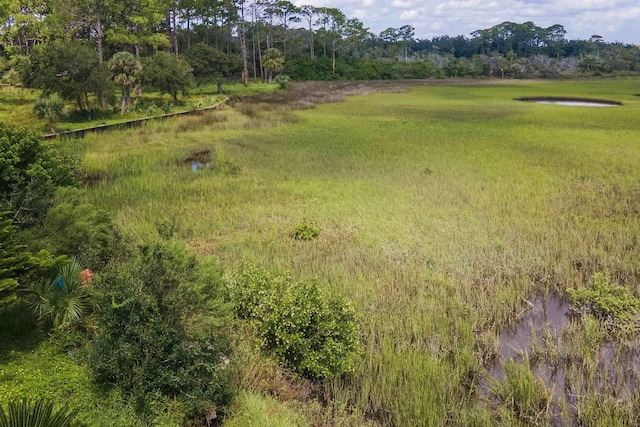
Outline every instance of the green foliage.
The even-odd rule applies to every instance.
[[[15,238],[16,227],[12,224],[12,220],[7,217],[9,213],[0,213],[0,308],[10,302],[16,300],[15,290],[19,284],[18,279],[20,275],[28,270],[33,264],[33,259],[31,254],[25,250],[25,246],[18,244]]]
[[[593,275],[588,287],[577,289],[568,289],[572,311],[583,316],[589,314],[604,322],[605,326],[610,329],[631,328],[636,331],[639,327],[638,322],[638,313],[640,309],[640,299],[636,296],[626,287],[611,283],[610,273],[606,270]]]
[[[15,221],[22,227],[32,225],[42,218],[50,206],[53,195],[57,186],[72,185],[76,183],[75,174],[77,165],[74,160],[57,152],[51,142],[44,142],[39,135],[28,130],[6,126],[0,123],[0,206],[13,212]]]
[[[262,57],[262,66],[266,71],[267,76],[267,80],[271,83],[273,80],[273,75],[274,71],[281,69],[284,63],[284,57],[279,49],[275,48],[270,48],[263,52]]]
[[[291,80],[289,76],[281,74],[281,75],[276,76],[273,81],[278,85],[281,90],[285,90],[289,88],[291,85]]]
[[[50,281],[37,283],[31,287],[31,307],[41,320],[57,329],[72,327],[80,324],[93,308],[92,300],[89,291],[91,287],[90,277],[86,276],[80,263],[73,259],[59,269],[54,279]]]
[[[305,217],[302,222],[296,225],[290,232],[290,236],[297,240],[312,240],[318,238],[320,235],[322,230],[321,226],[317,223],[313,221],[307,220]]]
[[[82,111],[90,110],[89,95],[100,92],[100,79],[96,79],[94,75],[99,66],[98,56],[94,49],[79,42],[69,42],[58,41],[36,45],[29,56],[29,60],[22,65],[22,77],[25,87],[42,89],[45,96],[57,94],[65,100],[74,101]]]
[[[215,410],[220,415],[231,398],[228,363],[229,347],[227,341],[218,330],[225,317],[225,308],[218,303],[217,292],[221,279],[220,271],[201,264],[180,244],[145,244],[135,259],[106,273],[100,283],[101,295],[100,300],[99,333],[90,350],[90,365],[95,379],[99,384],[118,387],[129,397],[141,414],[150,415],[158,399],[176,398],[183,403],[187,417],[203,417]]]
[[[66,106],[63,100],[56,94],[48,97],[46,96],[39,99],[36,103],[33,110],[37,118],[46,120],[47,128],[51,128],[57,122],[66,114]]]
[[[84,201],[80,189],[65,187],[57,190],[54,198],[53,205],[48,211],[44,222],[46,231],[49,237],[48,242],[48,248],[51,252],[75,257],[84,265],[93,270],[98,270],[105,266],[119,248],[120,236],[108,213]]]
[[[536,379],[531,372],[528,361],[520,365],[516,364],[512,359],[508,359],[505,363],[504,367],[505,371],[505,376],[502,382],[494,385],[493,393],[499,398],[502,403],[503,416],[507,419],[514,417],[519,421],[526,423],[528,425],[545,425],[551,410],[551,404],[552,392],[547,389],[542,379]]]
[[[359,326],[356,311],[340,296],[327,290],[325,285],[316,280],[301,282],[293,282],[287,277],[272,275],[246,262],[241,268],[228,282],[229,297],[235,307],[236,313],[240,318],[252,320],[255,324],[263,349],[273,354],[277,361],[286,367],[309,379],[324,380],[353,371],[359,354]]]
[[[210,79],[217,77],[228,77],[241,70],[241,64],[239,58],[235,55],[229,54],[202,43],[197,43],[189,48],[183,53],[189,65],[193,68],[193,74],[198,80]]]
[[[0,427],[17,427],[21,426],[36,427],[80,427],[84,425],[76,420],[77,415],[76,411],[70,410],[67,406],[54,410],[54,405],[52,401],[37,400],[33,402],[26,400],[12,400],[7,405],[6,413],[4,407],[0,405]]]
[[[142,71],[142,65],[138,59],[132,54],[125,51],[115,53],[107,65],[109,70],[113,75],[113,81],[116,83],[121,85],[121,113],[125,112],[126,106],[130,99],[130,92],[133,85],[138,82]]]
[[[177,97],[179,92],[186,96],[189,90],[193,85],[193,69],[183,58],[161,51],[155,53],[152,57],[144,59],[141,77],[142,82],[155,88],[159,89],[161,93],[166,93],[170,94],[175,104],[179,103]]]

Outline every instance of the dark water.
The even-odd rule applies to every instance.
[[[529,307],[517,324],[510,328],[505,328],[499,332],[500,346],[498,356],[494,363],[488,367],[489,378],[481,384],[481,395],[490,399],[490,381],[503,381],[504,375],[504,364],[509,358],[519,363],[529,358],[531,371],[536,378],[541,379],[552,393],[554,401],[557,405],[561,401],[569,405],[569,416],[575,420],[574,410],[581,396],[595,393],[620,399],[629,399],[637,396],[640,383],[640,339],[623,343],[612,341],[604,344],[595,350],[595,366],[589,373],[578,364],[572,367],[572,361],[562,358],[551,362],[544,357],[532,357],[532,337],[536,336],[544,354],[543,336],[557,337],[571,321],[568,301],[553,295],[546,295],[529,302]],[[562,425],[567,419],[550,423],[556,425]]]
[[[500,338],[500,347],[497,360],[489,369],[489,373],[494,379],[502,380],[504,376],[504,364],[506,360],[511,359],[519,361],[526,355],[531,354],[532,338],[535,334],[539,341],[545,333],[558,334],[570,321],[569,316],[569,304],[567,300],[551,295],[544,295],[536,298],[529,302],[529,308],[514,327],[501,329]],[[557,368],[546,367],[543,362],[538,366],[532,367],[535,375],[539,369],[542,377],[555,376]]]

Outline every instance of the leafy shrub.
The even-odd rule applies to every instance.
[[[33,262],[31,254],[25,250],[25,246],[18,244],[15,238],[16,227],[12,225],[12,220],[7,217],[9,213],[0,213],[0,307],[16,299],[15,289],[19,286],[18,277],[32,266]]]
[[[296,225],[290,232],[290,236],[297,240],[312,240],[318,237],[321,233],[322,229],[320,225],[314,221],[310,221],[305,218],[302,222]]]
[[[49,248],[52,252],[75,257],[81,260],[82,264],[93,270],[97,270],[105,266],[112,256],[117,252],[120,236],[108,213],[84,201],[80,190],[73,188],[59,188],[55,195],[54,205],[48,212],[45,219],[45,228],[49,236]]]
[[[288,89],[291,85],[291,79],[289,76],[285,75],[279,75],[275,77],[273,81],[278,85],[281,90],[285,90]]]
[[[228,341],[220,332],[220,324],[224,324],[226,318],[224,306],[218,303],[217,293],[222,275],[217,267],[201,265],[182,245],[167,243],[142,245],[136,258],[105,273],[99,283],[100,293],[99,333],[92,345],[89,360],[94,379],[101,385],[119,387],[143,415],[152,415],[155,402],[168,398],[179,399],[187,417],[211,418],[215,413],[220,414],[231,399],[230,371],[227,367],[229,351]]]
[[[85,425],[76,420],[77,415],[75,411],[71,410],[67,406],[54,410],[53,402],[49,401],[38,400],[33,402],[26,400],[13,400],[8,403],[6,413],[2,406],[0,406],[0,427],[13,427],[18,426],[41,427],[80,427]]]
[[[637,316],[640,309],[640,299],[625,287],[611,283],[609,271],[604,271],[593,275],[588,287],[579,289],[567,289],[571,302],[571,310],[580,315],[592,315],[603,322],[610,329],[631,328],[635,330],[639,328]]]
[[[23,129],[4,125],[0,122],[0,210],[11,210],[14,214],[14,221],[21,229],[35,224],[42,218],[48,209],[57,186],[73,185],[77,183],[76,175],[77,163],[74,159],[64,156],[57,151],[52,143],[43,141],[39,134]]]
[[[306,378],[319,380],[330,379],[337,375],[353,372],[359,351],[359,327],[355,310],[340,296],[327,290],[323,284],[316,280],[301,282],[293,282],[286,276],[273,275],[250,264],[245,263],[237,273],[228,281],[229,297],[239,318],[253,320],[263,349],[273,354],[278,362]]]
[[[52,128],[59,120],[65,116],[67,111],[65,103],[59,96],[54,94],[48,97],[46,96],[39,99],[34,106],[33,110],[35,115],[40,119],[44,119],[48,128]]]
[[[149,116],[153,116],[157,110],[158,108],[156,104],[152,102],[147,108],[145,112],[146,115]]]
[[[175,106],[174,105],[172,102],[165,101],[160,108],[161,108],[164,113],[167,114],[171,113]]]

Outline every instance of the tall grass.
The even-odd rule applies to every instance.
[[[275,270],[290,271],[294,279],[316,277],[345,292],[363,312],[363,357],[355,375],[324,385],[328,395],[366,413],[384,425],[488,424],[495,420],[491,406],[478,398],[478,382],[484,375],[484,363],[494,355],[497,328],[513,320],[532,294],[584,286],[593,273],[608,268],[617,283],[640,284],[639,218],[640,134],[638,80],[602,81],[417,86],[407,92],[361,88],[353,91],[371,94],[349,97],[344,103],[315,104],[315,108],[292,112],[285,106],[296,97],[245,101],[216,113],[226,118],[149,124],[144,129],[91,136],[74,144],[90,174],[109,177],[91,188],[87,195],[96,206],[110,210],[125,233],[137,239],[155,237],[157,221],[175,220],[180,238],[201,255],[214,257],[231,271],[244,259]],[[528,104],[512,100],[517,96],[593,96],[622,101],[625,106],[607,109]],[[236,166],[234,174],[220,167],[193,171],[183,160],[203,149]],[[309,241],[291,239],[289,230],[306,218],[322,226],[320,238]]]

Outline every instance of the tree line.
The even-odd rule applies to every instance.
[[[540,27],[531,22],[520,23],[506,22],[473,32],[469,36],[439,36],[428,39],[415,38],[415,28],[408,25],[374,34],[358,18],[348,18],[337,8],[306,5],[298,7],[286,0],[9,0],[0,5],[0,66],[5,83],[19,83],[65,96],[83,111],[89,108],[88,94],[95,95],[104,107],[115,83],[122,87],[121,104],[127,104],[132,89],[139,91],[142,84],[154,86],[171,94],[175,101],[180,90],[185,92],[194,81],[235,79],[248,83],[249,79],[271,80],[275,72],[285,73],[295,80],[376,79],[480,76],[549,78],[578,73],[599,74],[640,71],[640,50],[638,46],[604,42],[597,33],[587,40],[567,40],[563,25]],[[80,79],[84,83],[69,90]]]

